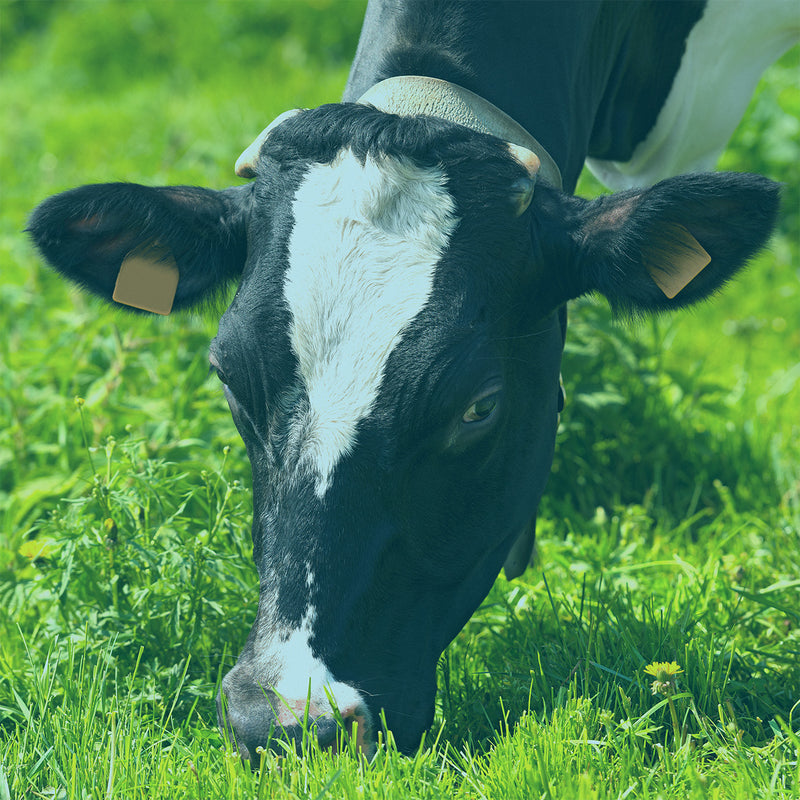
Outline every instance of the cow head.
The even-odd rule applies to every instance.
[[[601,291],[620,310],[637,313],[681,306],[709,295],[766,241],[777,210],[775,184],[753,175],[701,175],[672,179],[651,188],[585,201],[543,184],[532,194],[532,175],[502,140],[430,117],[398,117],[361,105],[333,105],[292,115],[272,129],[249,160],[253,183],[224,191],[118,184],[83,187],[49,199],[34,212],[29,228],[42,254],[64,275],[110,301],[124,260],[138,253],[156,269],[174,263],[174,307],[193,307],[234,279],[239,287],[209,352],[253,467],[253,554],[261,580],[257,617],[238,662],[223,680],[219,714],[248,758],[273,735],[298,736],[302,724],[314,724],[323,745],[334,742],[338,723],[350,729],[368,752],[382,711],[401,749],[413,749],[432,717],[437,659],[488,591],[517,539],[531,540],[536,510],[550,468],[559,408],[559,368],[564,334],[562,304],[583,293]],[[697,247],[707,254],[708,266],[698,267]]]

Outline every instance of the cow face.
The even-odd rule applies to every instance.
[[[562,332],[555,313],[521,301],[520,288],[533,283],[529,222],[517,214],[511,187],[526,174],[500,141],[476,140],[466,130],[396,119],[394,131],[372,110],[332,108],[294,119],[262,151],[247,239],[254,243],[236,299],[223,317],[210,353],[253,464],[255,556],[261,579],[261,604],[248,647],[222,686],[235,732],[256,701],[262,717],[289,723],[283,710],[301,707],[309,691],[315,710],[327,708],[326,686],[363,729],[382,709],[399,745],[413,748],[432,713],[437,658],[489,589],[511,545],[531,521],[548,474],[556,426]],[[353,133],[333,143],[307,133],[328,124],[333,115],[346,132],[351,116]],[[412,133],[417,146],[411,153],[397,145]],[[382,121],[380,147],[367,126]]]
[[[541,185],[528,208],[518,194],[527,173],[501,140],[432,118],[400,118],[363,106],[340,105],[297,114],[276,127],[261,147],[253,184],[220,192],[182,187],[154,189],[126,184],[84,187],[47,200],[33,215],[29,228],[45,258],[70,278],[110,300],[125,256],[157,248],[178,266],[175,307],[195,305],[231,278],[240,282],[209,352],[252,463],[254,500],[253,545],[261,583],[257,618],[239,660],[223,681],[219,714],[247,758],[274,735],[300,736],[301,725],[313,724],[322,744],[334,744],[338,723],[348,729],[368,752],[382,711],[401,749],[413,749],[432,716],[437,658],[485,595],[518,536],[530,533],[551,460],[558,412],[558,373],[564,333],[559,310],[568,298],[599,290],[618,308],[648,311],[679,306],[709,295],[764,243],[777,213],[777,193],[773,183],[752,175],[691,176],[586,203]],[[695,245],[711,260],[698,273]]]

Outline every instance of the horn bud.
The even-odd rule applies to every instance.
[[[507,146],[511,154],[526,170],[531,178],[535,180],[540,168],[541,164],[540,158],[532,151],[520,145],[509,142],[507,142]]]
[[[261,148],[273,130],[285,121],[299,113],[301,109],[294,109],[282,113],[269,124],[243,152],[236,161],[235,166],[235,171],[237,176],[248,179],[256,178],[257,172],[257,167]]]

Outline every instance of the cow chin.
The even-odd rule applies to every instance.
[[[420,746],[423,734],[429,729],[434,720],[436,688],[435,665],[431,672],[430,680],[425,682],[424,686],[416,685],[409,685],[401,691],[396,690],[390,694],[367,695],[373,711],[373,717],[385,720],[385,726],[398,750],[407,755],[415,752]]]

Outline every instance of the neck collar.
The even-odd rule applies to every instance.
[[[540,160],[539,179],[558,189],[562,189],[562,179],[557,165],[541,144],[523,127],[503,111],[482,97],[464,88],[440,79],[421,76],[398,76],[379,82],[359,98],[358,103],[371,105],[383,111],[403,116],[424,115],[437,117],[501,139],[526,148],[536,154]]]

